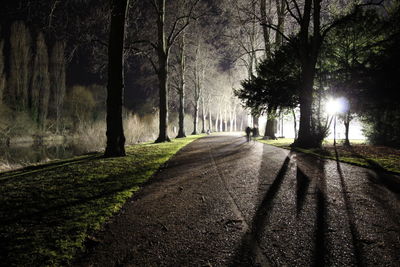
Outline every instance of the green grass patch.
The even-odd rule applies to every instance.
[[[182,139],[176,139],[169,143],[152,144],[148,143],[126,147],[127,156],[119,158],[102,158],[101,154],[86,155],[67,160],[62,160],[17,171],[0,174],[0,248],[0,263],[5,266],[56,266],[68,264],[73,258],[76,253],[84,248],[84,241],[90,234],[97,230],[114,214],[122,207],[126,200],[168,160],[181,148],[200,137],[197,135]]]
[[[287,149],[292,149],[304,153],[328,159],[339,160],[339,161],[365,167],[377,169],[395,173],[400,173],[400,152],[399,150],[387,147],[368,145],[366,140],[350,140],[352,147],[346,147],[341,145],[342,141],[338,141],[335,152],[335,148],[333,145],[333,140],[328,140],[324,141],[322,148],[308,149],[296,148],[298,147],[291,148],[290,146],[294,140],[289,138],[284,138],[276,140],[264,140],[260,138],[258,141],[263,143]]]
[[[293,143],[294,139],[290,138],[280,138],[275,140],[269,139],[271,140],[265,140],[261,137],[256,139],[258,140],[258,141],[263,143],[279,147],[283,148],[290,149],[290,145]]]

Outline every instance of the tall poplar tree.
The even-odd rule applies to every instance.
[[[48,52],[46,44],[44,35],[40,32],[37,37],[34,61],[33,63],[31,93],[31,108],[34,118],[38,123],[40,127],[44,128],[48,112],[50,95],[50,88],[49,65],[49,61]]]
[[[66,88],[66,68],[64,51],[65,49],[65,44],[61,41],[57,41],[54,46],[51,53],[50,62],[50,69],[51,91],[51,95],[50,102],[51,110],[54,114],[56,119],[56,132],[59,133],[60,127],[60,121],[64,100]]]
[[[29,85],[30,75],[31,47],[31,38],[29,30],[22,21],[12,23],[10,37],[10,73],[8,90],[7,94],[9,103],[18,110],[23,110],[28,108],[29,102]]]

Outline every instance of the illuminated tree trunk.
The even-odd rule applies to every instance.
[[[345,138],[344,145],[346,146],[350,146],[349,135],[349,129],[351,118],[351,116],[350,109],[345,116],[344,124],[345,126]]]
[[[227,108],[225,105],[224,114],[224,131],[226,132],[228,131],[228,127],[227,112]]]
[[[292,109],[292,113],[294,122],[294,139],[296,142],[297,136],[297,120],[296,115],[294,109]]]
[[[210,101],[208,101],[208,112],[209,116],[208,114],[209,119],[208,122],[209,122],[209,126],[208,128],[211,133],[212,129],[212,119],[211,112]]]
[[[185,56],[185,36],[183,33],[182,36],[180,44],[179,56],[180,74],[180,87],[178,93],[179,91],[179,128],[177,138],[181,138],[186,137],[185,133],[184,124],[184,119],[185,115],[184,111],[185,89],[186,84],[185,83],[185,71],[186,67]]]
[[[218,125],[219,119],[219,114],[217,111],[216,115],[215,124],[215,131],[218,132],[218,127],[219,123]]]
[[[256,131],[255,136],[258,137],[259,135],[259,116],[257,115],[253,115],[253,128],[256,128]]]
[[[264,135],[263,139],[276,139],[275,133],[276,123],[275,124],[276,113],[275,109],[271,108],[268,108],[267,111],[267,120]]]
[[[204,96],[201,97],[202,107],[202,129],[201,133],[205,133],[206,132],[205,127],[206,129],[206,115],[205,111]]]
[[[199,109],[201,94],[201,80],[200,75],[201,77],[199,65],[200,53],[200,44],[198,43],[196,48],[195,57],[194,62],[195,60],[194,73],[194,120],[193,135],[197,134],[198,121],[199,113]]]
[[[104,156],[107,157],[114,157],[125,156],[125,138],[123,130],[122,114],[123,96],[124,83],[123,68],[124,67],[123,58],[125,27],[125,20],[128,4],[128,0],[113,0],[111,3],[111,21],[109,38],[108,57],[109,61],[108,66],[107,104],[107,133],[107,144]]]
[[[265,50],[265,57],[268,58],[270,57],[271,50],[270,39],[270,29],[266,26],[268,22],[268,20],[266,10],[267,7],[266,0],[260,0],[260,6],[261,22],[263,31],[263,35]]]
[[[219,112],[220,112],[219,116],[220,114],[220,118],[219,131],[222,132],[223,130],[223,121],[222,114],[222,110],[221,108]]]
[[[195,98],[194,105],[194,117],[193,126],[193,130],[192,134],[195,135],[198,133],[197,131],[199,112],[199,100],[196,95],[195,97],[196,99]],[[196,84],[195,87],[197,87]],[[197,90],[196,88],[195,90]]]

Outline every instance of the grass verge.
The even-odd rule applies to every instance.
[[[119,158],[102,158],[101,153],[77,157],[72,159],[56,161],[52,163],[0,174],[0,248],[0,265],[9,266],[56,266],[68,264],[77,252],[83,249],[85,240],[89,234],[97,230],[114,214],[122,207],[126,200],[168,160],[181,148],[200,137],[197,135],[182,139],[176,139],[171,143],[133,145],[126,148],[127,156]]]
[[[268,144],[287,149],[291,149],[308,154],[328,159],[339,160],[339,161],[356,165],[393,173],[400,174],[400,150],[392,148],[380,146],[367,145],[364,140],[350,140],[352,147],[346,147],[340,144],[333,146],[333,140],[324,141],[322,148],[310,149],[292,148],[289,146],[293,143],[293,139],[288,138],[284,138],[276,140],[262,140],[261,138],[257,141]]]

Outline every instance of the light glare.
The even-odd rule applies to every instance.
[[[329,99],[325,105],[325,109],[327,113],[332,115],[345,112],[348,110],[349,106],[348,102],[346,98],[340,97],[342,98],[330,99]]]

